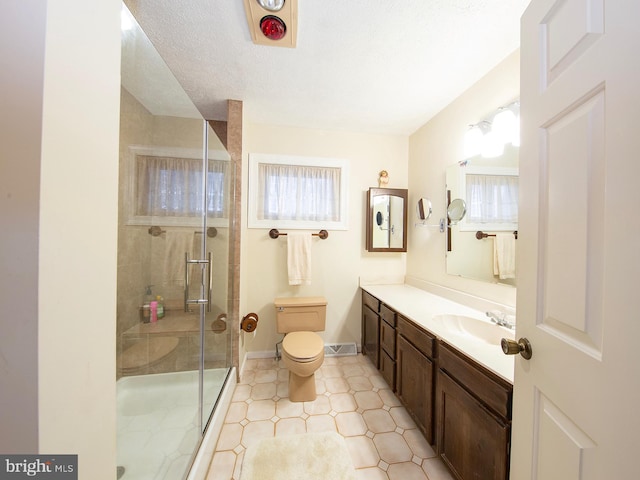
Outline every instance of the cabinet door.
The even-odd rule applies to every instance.
[[[380,318],[378,314],[365,305],[363,305],[362,308],[363,319],[362,332],[362,350],[363,354],[368,356],[376,368],[379,368],[379,340]]]
[[[397,371],[396,382],[396,393],[418,425],[423,432],[428,442],[433,445],[433,401],[434,397],[433,386],[434,367],[432,362],[402,336],[398,335],[396,344],[397,352],[397,358],[396,367]]]
[[[509,459],[510,425],[495,416],[447,374],[439,370],[437,382],[437,450],[442,459],[460,480],[504,480],[508,479]]]
[[[382,320],[380,324],[380,345],[383,350],[394,360],[396,356],[396,332],[395,328],[387,323],[386,321]]]
[[[382,376],[390,387],[392,391],[395,391],[396,371],[396,364],[395,360],[391,357],[382,349],[379,356],[380,364],[380,371]],[[382,322],[383,324],[386,322]]]

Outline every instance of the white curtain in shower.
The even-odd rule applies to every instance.
[[[202,179],[202,160],[196,159],[138,155],[136,159],[136,205],[135,214],[141,216],[197,217],[202,214],[203,206]],[[206,195],[207,215],[210,217],[227,218],[229,196],[226,191],[228,183],[228,162],[214,160],[210,160],[207,179],[208,185]]]

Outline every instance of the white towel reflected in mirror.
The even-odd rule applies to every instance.
[[[498,275],[500,279],[506,279],[515,278],[516,270],[516,240],[513,233],[505,233],[503,234],[497,234],[494,238],[494,275]]]

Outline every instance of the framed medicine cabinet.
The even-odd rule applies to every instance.
[[[366,250],[370,252],[407,252],[407,211],[408,189],[370,188],[368,192],[367,203],[366,242]]]

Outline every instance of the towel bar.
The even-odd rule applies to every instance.
[[[286,236],[288,234],[286,233],[281,233],[276,229],[270,229],[269,234],[270,238],[275,239],[282,235]],[[313,233],[310,235],[314,236],[317,236],[324,240],[324,239],[328,238],[329,234],[328,231],[323,229],[324,230],[321,230],[317,233]]]
[[[493,234],[488,234],[481,231],[477,231],[475,235],[476,237],[476,239],[480,240],[484,238],[490,237],[494,237],[497,235]],[[513,234],[516,240],[517,240],[518,236],[518,231],[513,231]]]
[[[149,234],[155,237],[159,236],[164,233],[166,233],[166,230],[162,230],[162,228],[158,226],[151,226],[148,230]],[[214,227],[208,227],[206,231],[208,237],[213,238],[217,236],[217,229]],[[198,230],[193,233],[198,234],[202,234],[202,230]]]

